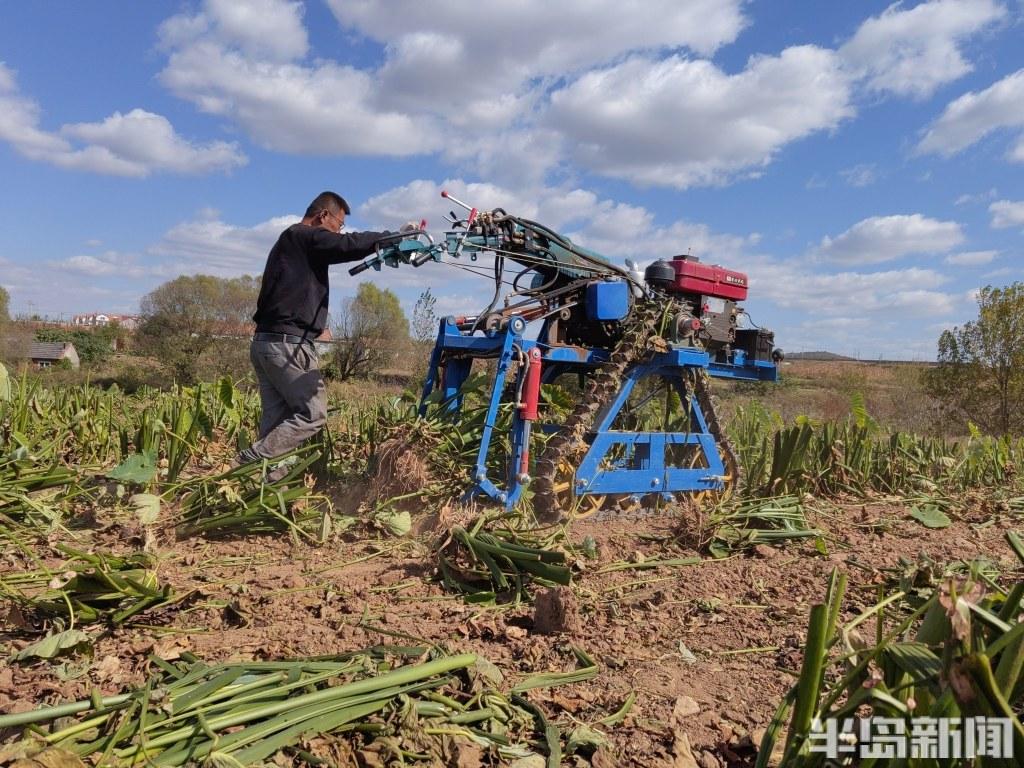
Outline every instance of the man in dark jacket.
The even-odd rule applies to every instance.
[[[251,343],[250,356],[258,380],[262,409],[258,440],[238,455],[234,462],[235,466],[279,456],[297,447],[320,430],[326,421],[326,395],[314,342],[324,329],[327,321],[329,300],[329,265],[361,260],[373,253],[379,240],[397,234],[390,232],[363,232],[342,234],[346,215],[351,212],[348,203],[336,193],[327,191],[317,196],[308,207],[301,222],[291,226],[282,233],[268,255],[255,314],[256,332]],[[267,480],[276,481],[288,472],[284,465],[269,473]]]

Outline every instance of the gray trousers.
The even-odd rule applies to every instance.
[[[262,409],[258,440],[238,455],[237,461],[244,464],[263,459],[270,459],[290,451],[318,433],[325,423],[327,414],[325,387],[320,373],[317,354],[312,344],[252,340],[249,356],[255,370],[260,392]]]

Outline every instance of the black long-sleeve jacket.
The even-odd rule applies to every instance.
[[[319,227],[295,223],[282,233],[268,255],[254,318],[257,332],[287,333],[314,339],[321,334],[327,322],[329,294],[328,265],[361,260],[372,253],[378,240],[392,232],[369,232],[335,233]]]

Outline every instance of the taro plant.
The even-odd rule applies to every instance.
[[[965,733],[979,722],[998,723],[1002,731],[998,747],[976,748],[956,764],[987,766],[1017,764],[1024,751],[1024,733],[1019,714],[1024,706],[1024,624],[1021,620],[1024,581],[1007,588],[999,585],[986,566],[972,567],[962,578],[945,578],[922,600],[919,590],[893,592],[843,626],[838,622],[846,578],[833,574],[825,602],[812,607],[802,668],[798,681],[782,701],[760,747],[757,766],[767,766],[785,723],[789,725],[780,760],[788,768],[815,768],[839,764],[878,766],[897,764],[912,768],[935,768],[955,762],[923,749],[920,727],[938,726],[940,717],[956,734],[945,742],[968,746],[976,733]],[[1024,564],[1024,546],[1014,533],[1006,538]],[[871,718],[883,718],[884,732],[872,723]]]
[[[837,422],[816,422],[801,416],[788,427],[759,407],[739,408],[729,427],[745,472],[745,493],[756,497],[808,493],[824,495],[884,493],[900,495],[924,490],[957,492],[976,487],[1000,487],[1016,482],[1016,469],[1024,458],[1024,439],[983,437],[975,429],[966,440],[948,440],[894,432],[887,434],[864,413],[855,408],[849,419]]]

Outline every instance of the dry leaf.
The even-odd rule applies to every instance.
[[[687,735],[676,730],[674,737],[673,751],[674,755],[673,768],[700,768],[694,755]]]
[[[684,718],[699,714],[700,708],[696,701],[688,696],[679,696],[675,702],[671,718],[673,723],[677,724]]]
[[[75,754],[66,750],[53,747],[45,750],[33,756],[17,760],[12,764],[10,768],[87,768],[82,760]]]
[[[112,680],[120,675],[121,671],[121,662],[119,658],[111,655],[106,655],[95,665],[95,672],[100,681],[107,681]]]

